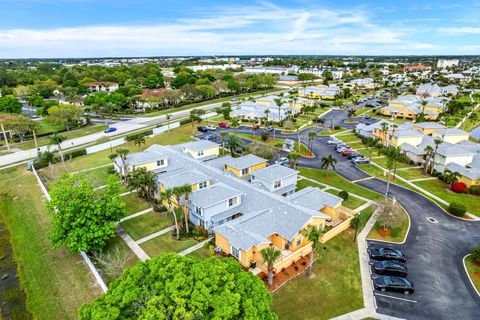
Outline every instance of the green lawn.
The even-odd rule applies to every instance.
[[[75,175],[81,176],[86,180],[92,183],[93,187],[97,187],[105,185],[109,176],[111,175],[111,171],[113,167],[114,166],[106,166],[108,167],[103,167],[88,171],[78,173]]]
[[[478,292],[479,291],[480,293],[480,265],[474,263],[474,262],[471,255],[465,259],[465,263],[470,278],[473,282]]]
[[[154,257],[163,252],[180,252],[196,244],[198,242],[194,240],[177,240],[172,237],[172,233],[169,232],[165,234],[143,243],[139,246],[151,257]]]
[[[353,241],[354,229],[350,228],[326,243],[321,251],[318,259],[313,268],[316,276],[310,279],[302,275],[289,282],[273,294],[272,308],[281,320],[299,320],[328,319],[362,308],[363,303],[359,262],[357,246]],[[360,231],[373,212],[370,207],[361,212],[359,225]]]
[[[352,210],[357,208],[366,203],[366,201],[356,197],[352,195],[349,195],[348,199],[343,201],[342,204],[344,206]],[[339,191],[333,189],[329,189],[325,192],[327,192],[334,195],[339,196]]]
[[[36,132],[37,135],[41,135],[48,134],[61,131],[65,129],[64,125],[50,122],[45,120],[39,120],[41,121],[36,121],[37,125]]]
[[[45,207],[44,200],[33,174],[25,170],[24,165],[0,171],[0,215],[10,232],[14,257],[18,266],[18,275],[21,284],[26,294],[27,307],[35,319],[75,319],[79,305],[90,302],[101,294],[100,288],[95,285],[93,277],[80,255],[68,253],[65,249],[54,250],[48,237],[51,226],[51,215]]]
[[[252,137],[254,135],[241,133],[236,135],[246,139],[269,145],[273,147],[278,143],[284,144],[285,139],[281,139],[277,138],[273,139],[274,138],[269,138],[266,142],[262,141],[259,136]],[[302,143],[300,145],[300,154],[304,155],[308,155],[311,153],[310,152],[307,146]],[[298,151],[298,142],[294,142],[295,150]]]
[[[400,243],[404,241],[407,234],[408,229],[409,225],[409,220],[406,212],[403,211],[402,219],[400,225],[396,228],[391,228],[390,235],[384,236],[378,232],[383,228],[377,221],[367,237],[370,239],[387,241],[389,242]]]
[[[153,233],[164,229],[172,225],[173,225],[172,219],[167,212],[150,212],[131,219],[125,221],[120,224],[127,233],[135,240],[140,239]]]
[[[424,181],[413,182],[414,184],[434,194],[440,198],[448,202],[458,202],[463,204],[467,207],[467,211],[479,217],[480,217],[480,196],[476,196],[471,194],[460,194],[449,190],[447,184],[440,180],[428,180]]]
[[[136,193],[130,193],[132,194],[128,194],[121,197],[124,202],[125,202],[127,210],[127,215],[133,214],[144,210],[149,208],[150,204],[146,201],[138,197]]]
[[[346,129],[341,127],[340,129],[332,129],[334,130],[327,129],[322,131],[317,135],[322,136],[330,136],[330,135],[339,133],[345,131]]]
[[[338,175],[336,172],[319,169],[304,168],[300,168],[300,175],[304,176],[335,187],[360,196],[373,200],[380,199],[381,195],[377,193],[353,183]]]
[[[368,158],[370,157],[370,150],[371,152],[371,156],[374,157],[379,155],[379,149],[374,148],[370,148],[370,149],[371,150],[367,149],[358,150],[359,154],[360,153],[364,156]],[[362,148],[366,148],[364,145]],[[357,148],[359,148],[358,146]]]
[[[232,98],[247,98],[251,96],[264,95],[284,90],[280,88],[273,88],[271,89],[262,90],[255,92],[249,93],[232,96],[210,100],[198,103],[191,104],[180,107],[157,111],[150,113],[142,114],[138,116],[152,117],[174,112],[191,109],[197,107],[203,106],[215,103],[230,102]]]
[[[360,164],[356,166],[358,167],[367,173],[375,177],[386,181],[387,177],[385,174],[386,170],[380,168],[371,164]],[[393,178],[393,170],[391,175],[390,182],[404,187],[411,190],[416,191],[416,190],[406,183],[397,178]]]
[[[422,169],[407,169],[403,170],[397,170],[397,175],[398,175],[408,180],[418,179],[423,178],[427,178],[431,177],[431,176],[424,174]]]
[[[344,142],[349,143],[357,142],[361,142],[361,139],[356,136],[356,135],[352,133],[353,134],[337,135],[337,137],[338,139]]]
[[[213,256],[211,250],[208,248],[208,244],[206,248],[205,246],[187,255],[190,256],[195,257],[199,259],[205,259]]]
[[[111,254],[115,256],[121,255],[119,256],[127,260],[126,263],[126,267],[130,267],[134,266],[139,259],[132,251],[124,241],[118,235],[114,238],[109,240],[106,246],[103,251],[104,254]],[[104,273],[103,277],[104,281],[108,284],[112,281],[116,279],[115,275]],[[101,269],[104,267],[99,263],[93,257],[92,260],[96,266],[96,267]]]
[[[297,187],[296,191],[298,191],[305,188],[310,186],[313,187],[317,187],[321,189],[325,187],[324,186],[314,182],[305,179],[301,179],[297,181]]]
[[[376,163],[385,168],[387,168],[388,157],[384,157],[383,158],[379,158],[373,159],[371,160]],[[403,168],[412,167],[413,165],[401,162],[397,162],[397,168]]]

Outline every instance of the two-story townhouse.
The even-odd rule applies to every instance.
[[[401,130],[393,132],[389,135],[390,143],[388,143],[392,146],[398,147],[405,143],[407,143],[413,145],[417,145],[421,143],[424,136],[425,135],[418,131],[413,129],[408,129],[410,130]]]
[[[469,133],[463,130],[456,128],[446,128],[444,129],[436,130],[432,132],[432,136],[438,138],[442,139],[443,141],[448,142],[454,144],[456,144],[462,141],[467,141],[469,138]]]
[[[420,144],[416,145],[408,143],[404,143],[400,145],[400,152],[406,156],[416,164],[420,164],[424,163],[427,155],[426,147],[429,146],[433,149],[435,148],[434,138],[428,135],[424,135]]]
[[[209,163],[217,163],[222,167],[224,171],[228,171],[233,173],[236,177],[243,178],[249,176],[255,171],[266,167],[268,162],[267,160],[252,154],[248,154],[243,156],[235,158],[229,156],[225,156],[221,158],[214,162]]]
[[[231,117],[237,117],[241,119],[254,120],[260,121],[264,119],[268,119],[270,121],[278,122],[286,118],[291,111],[292,113],[292,108],[288,104],[284,104],[279,107],[275,104],[265,105],[250,101],[246,101],[241,103],[238,107],[231,112]]]
[[[273,193],[279,194],[283,196],[287,196],[295,192],[296,188],[297,181],[298,175],[298,171],[292,169],[278,164],[275,164],[270,166],[254,171],[251,176],[250,180],[253,185],[263,188]]]
[[[447,165],[447,169],[453,172],[457,172],[461,175],[458,179],[459,182],[465,183],[468,187],[480,185],[480,154],[476,154],[473,158],[471,163],[470,163],[465,166],[460,165],[455,163],[451,163]]]
[[[215,158],[219,156],[219,151],[220,147],[219,144],[212,142],[208,140],[200,140],[198,141],[190,142],[182,145],[182,151],[190,156],[195,159],[203,160],[207,160]]]
[[[119,89],[119,87],[118,83],[112,82],[91,82],[83,84],[89,88],[91,92],[113,92]]]
[[[339,197],[323,191],[321,189],[309,186],[303,189],[288,196],[288,200],[295,204],[300,205],[313,210],[322,212],[330,217],[332,221],[339,219],[342,212],[342,203],[343,199]]]
[[[164,154],[158,151],[157,146],[152,146],[141,152],[127,155],[125,161],[120,157],[114,158],[114,170],[119,173],[123,175],[127,172],[131,172],[139,168],[144,168],[150,171],[156,170],[160,170],[167,167],[169,163],[168,157]],[[126,167],[127,170],[125,170],[125,165]]]
[[[242,198],[243,192],[229,186],[222,182],[219,182],[199,190],[191,194],[189,200],[190,220],[195,225],[200,225],[210,231],[213,225],[212,218],[221,214],[225,215],[225,221],[216,221],[220,224],[233,219],[237,218],[242,215],[241,211],[239,209],[242,203]]]
[[[475,151],[466,149],[460,145],[453,144],[446,142],[442,142],[439,146],[433,158],[433,165],[435,170],[439,172],[443,172],[449,164],[453,164],[454,163],[463,167],[467,166],[468,164],[472,163],[474,156],[478,153]]]
[[[341,93],[340,89],[336,87],[332,87],[324,86],[320,87],[310,86],[299,90],[298,95],[301,97],[306,97],[310,99],[323,99],[328,100],[335,99],[336,96]]]
[[[435,122],[423,122],[419,123],[415,123],[412,127],[425,135],[431,135],[434,131],[443,129],[447,128],[445,126],[439,123]]]

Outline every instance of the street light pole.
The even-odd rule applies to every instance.
[[[387,185],[385,195],[386,198],[388,198],[389,189],[390,185],[390,171],[392,170],[388,169],[387,174]]]
[[[353,240],[354,244],[356,241],[356,239],[358,230],[358,226],[360,217],[360,213],[357,213],[355,218],[356,218],[355,228],[355,232]]]

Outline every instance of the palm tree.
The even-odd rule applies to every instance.
[[[431,146],[427,145],[424,150],[426,152],[426,156],[424,166],[424,174],[426,174],[428,170],[430,164],[431,158],[431,156],[433,149]]]
[[[173,216],[176,230],[177,240],[180,234],[180,230],[177,218],[177,212],[175,212],[175,208],[173,204],[173,201],[174,193],[172,189],[166,189],[160,193],[159,196],[160,202],[164,203],[164,201],[167,205],[167,209],[172,215]]]
[[[290,167],[294,169],[296,169],[298,164],[298,159],[300,158],[300,154],[294,151],[291,151],[287,156],[287,157],[290,162]]]
[[[314,260],[314,255],[319,252],[320,245],[320,241],[323,233],[324,233],[324,230],[314,225],[308,225],[306,228],[301,231],[301,234],[307,238],[312,244],[312,250],[310,254],[309,269],[308,267],[307,275],[311,275],[312,273],[312,268]]]
[[[230,149],[231,155],[234,156],[236,155],[236,149],[242,147],[243,147],[243,142],[239,136],[234,134],[229,134],[226,139]]]
[[[152,172],[145,169],[147,168],[139,168],[132,172],[129,178],[128,186],[132,191],[137,189],[138,196],[146,200],[151,203],[153,200],[155,191],[157,186],[156,183],[156,175]]]
[[[122,176],[124,181],[127,182],[128,176],[129,172],[128,174],[127,156],[129,152],[129,150],[125,148],[118,148],[116,151],[116,153],[121,159],[123,165]]]
[[[330,168],[328,167],[332,167],[332,170],[335,170],[335,165],[337,162],[337,160],[331,155],[326,156],[328,157],[322,157],[321,160],[321,168],[327,170]]]
[[[392,133],[389,140],[391,140],[391,138],[395,133],[395,132],[398,127],[398,126],[397,124],[393,124],[392,127]],[[387,146],[388,148],[388,145]]]
[[[145,137],[143,136],[139,136],[135,137],[134,141],[134,145],[137,145],[140,149],[140,147],[143,143],[145,146],[146,142]]]
[[[377,145],[379,140],[376,138],[367,138],[366,144],[369,152],[369,160],[371,161],[372,156],[372,152],[371,148],[376,147]]]
[[[430,161],[432,162],[431,167],[431,169],[430,174],[434,174],[433,173],[435,162],[435,157],[437,153],[439,146],[443,141],[442,140],[437,138],[437,139],[434,140],[435,146],[433,154],[432,152],[432,157]]]
[[[66,137],[60,134],[56,133],[54,133],[50,138],[50,143],[58,146],[58,150],[60,153],[62,164],[65,170],[66,170],[66,168],[64,158],[63,150],[60,144],[66,140]]]
[[[281,98],[278,98],[274,99],[274,100],[278,108],[278,110],[279,124],[282,125],[281,114],[281,107],[283,103],[283,102]]]
[[[383,141],[386,146],[387,144],[387,137],[389,126],[389,124],[385,122],[383,122],[382,124],[381,122],[381,126],[383,137]]]
[[[183,211],[185,223],[186,232],[188,233],[189,231],[189,209],[188,205],[189,197],[192,191],[192,187],[190,184],[186,184],[180,187],[184,197]]]
[[[170,120],[172,116],[172,114],[168,113],[167,115],[166,113],[167,127],[169,134],[171,133],[170,126]]]
[[[312,150],[313,146],[313,142],[317,134],[315,131],[311,131],[308,133],[309,143],[309,147],[310,151]]]
[[[222,148],[222,155],[224,154],[225,150],[224,151],[225,147],[225,143],[226,137],[230,134],[226,131],[221,131],[220,133]]]
[[[192,133],[192,137],[195,133],[194,130],[194,126],[195,122],[200,122],[202,119],[199,115],[196,110],[201,110],[199,109],[195,109],[190,112],[189,119],[191,121]]]
[[[449,184],[449,188],[451,189],[452,188],[452,184],[458,181],[458,178],[462,175],[457,172],[453,172],[447,169],[446,169],[443,174],[443,178],[446,183]]]
[[[240,123],[238,118],[233,118],[231,122],[231,126],[232,128],[236,128],[238,127]]]
[[[55,158],[55,152],[57,151],[50,151],[46,150],[40,154],[39,158],[45,162],[47,162],[49,167],[50,173],[52,180],[56,179],[55,178],[54,175],[53,168],[52,164]]]
[[[271,244],[266,248],[262,249],[260,252],[262,256],[262,258],[265,264],[267,264],[267,268],[268,278],[267,283],[270,288],[273,284],[273,277],[274,263],[279,259],[281,255],[281,251]]]
[[[265,127],[267,127],[269,119],[268,120],[268,116],[270,112],[269,108],[268,110],[267,108],[264,112],[265,116],[264,119],[265,117]]]

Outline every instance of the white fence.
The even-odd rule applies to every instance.
[[[173,123],[169,124],[171,125],[166,125],[156,128],[153,129],[153,136],[159,135],[160,134],[170,129],[172,129],[176,128],[180,126],[180,122],[177,122]]]
[[[90,147],[86,148],[86,153],[89,154],[97,152],[111,148],[121,145],[127,142],[125,138],[120,138],[115,140],[114,140],[103,143]]]
[[[211,112],[200,116],[201,119],[204,119],[216,116],[218,114],[215,112]]]

